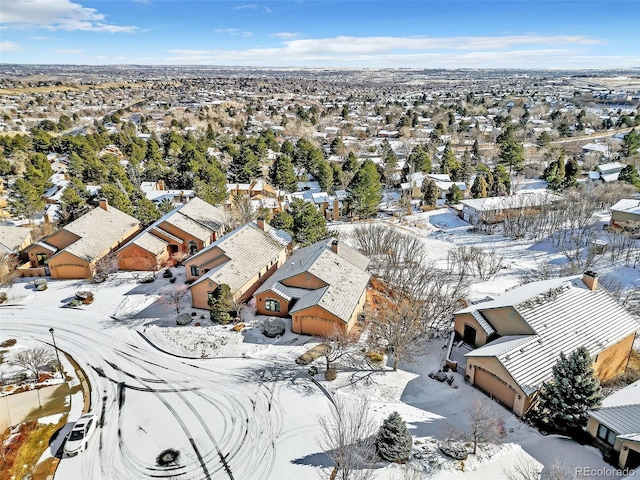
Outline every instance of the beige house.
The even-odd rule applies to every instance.
[[[366,288],[369,282],[370,276],[366,271],[369,259],[357,251],[334,239],[327,239],[298,250],[289,258],[284,266],[275,272],[255,293],[257,314],[283,317],[292,316],[292,331],[296,333],[321,336],[328,333],[336,326],[350,330],[363,310],[366,300]]]
[[[246,301],[260,285],[276,271],[285,262],[292,239],[288,233],[270,226],[263,220],[259,219],[254,222],[250,222],[228,233],[201,251],[194,255],[185,262],[187,282],[193,282],[189,287],[192,297],[192,304],[194,308],[208,309],[209,294],[222,284],[228,285],[235,301],[239,302]]]
[[[140,221],[109,205],[106,200],[101,200],[99,206],[47,237],[28,248],[29,259],[32,267],[47,266],[53,279],[85,279],[92,278],[99,269],[99,261],[108,261],[108,256],[133,237],[140,230]],[[114,261],[114,265],[104,266],[109,269],[118,267]]]
[[[635,382],[603,399],[601,408],[590,412],[590,417],[587,424],[586,430],[594,439],[595,445],[602,450],[606,457],[615,462],[622,469],[627,468],[631,470],[640,467],[640,381]]]
[[[31,229],[18,226],[0,226],[0,255],[16,256],[25,249],[32,244],[32,240]]]
[[[174,255],[188,256],[193,255],[209,245],[224,233],[226,215],[222,210],[196,197],[165,215],[128,242],[117,251],[119,268],[123,270],[152,270],[170,262]]]
[[[562,351],[566,356],[583,345],[592,354],[596,376],[604,381],[622,373],[626,368],[636,332],[640,327],[640,323],[598,284],[597,274],[589,271],[582,276],[573,276],[531,283],[513,289],[492,300],[479,303],[456,312],[454,316],[455,341],[460,345],[466,344],[470,351],[464,355],[466,379],[521,416],[527,412],[541,384],[552,378],[552,369]]]
[[[610,208],[611,210],[611,226],[634,225],[640,225],[640,200],[636,199],[622,199]]]

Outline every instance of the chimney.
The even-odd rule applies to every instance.
[[[337,239],[333,239],[331,243],[331,250],[336,254],[340,253],[339,252],[339,243]]]
[[[165,185],[163,180],[159,180],[156,182],[156,186],[157,190],[162,191],[166,190],[165,189]]]
[[[256,223],[259,229],[265,231],[265,222],[264,218],[260,217],[259,216],[256,220]]]
[[[99,200],[99,207],[105,210],[106,211],[108,211],[109,207],[108,202],[106,198],[102,198],[100,199]]]
[[[583,279],[582,277],[583,282],[589,289],[593,291],[597,289],[598,285],[598,275],[596,272],[590,271],[586,271],[583,275]]]

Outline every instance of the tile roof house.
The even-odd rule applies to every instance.
[[[591,411],[586,430],[594,439],[594,443],[604,452],[606,457],[617,461],[619,467],[633,469],[640,467],[640,380],[616,392],[603,399],[601,408]]]
[[[454,313],[454,328],[456,337],[473,349],[465,355],[466,363],[465,373],[469,381],[520,415],[525,415],[542,383],[552,378],[552,369],[562,351],[566,356],[582,345],[588,349],[594,360],[594,370],[602,382],[623,372],[626,368],[636,332],[640,329],[640,322],[598,284],[597,274],[588,272],[581,276],[571,276],[531,283],[513,289],[492,300],[473,305]]]
[[[120,270],[151,270],[169,262],[174,254],[193,255],[209,245],[224,233],[226,216],[222,210],[196,197],[166,214],[144,230],[120,248],[117,253]]]
[[[27,248],[32,267],[46,265],[50,272],[51,277],[55,279],[76,279],[91,278],[95,275],[99,262],[117,249],[138,233],[141,223],[133,217],[109,205],[107,201],[102,199],[99,206],[40,241]]]
[[[260,285],[276,271],[286,260],[292,239],[288,233],[270,226],[263,220],[259,219],[254,222],[250,222],[228,233],[201,251],[194,255],[185,262],[187,281],[193,281],[189,287],[192,297],[192,304],[194,308],[208,309],[209,294],[219,285],[224,284],[229,286],[235,301],[246,301]]]
[[[0,226],[0,258],[4,255],[12,256],[16,256],[23,250],[32,244],[32,240],[31,229],[18,226]]]
[[[370,259],[335,239],[326,239],[296,251],[278,271],[255,292],[257,314],[292,317],[292,331],[296,333],[322,336],[336,326],[350,330],[363,310],[366,299],[366,288],[369,282],[370,276],[366,271]]]

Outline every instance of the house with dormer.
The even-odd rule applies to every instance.
[[[296,251],[255,293],[257,314],[292,318],[292,332],[300,334],[323,336],[337,327],[348,331],[353,327],[364,308],[370,276],[366,269],[370,260],[359,252],[336,239],[326,239]]]
[[[461,366],[467,380],[521,416],[528,411],[542,383],[552,378],[552,369],[562,352],[567,356],[580,347],[586,347],[592,356],[595,373],[602,382],[623,373],[626,369],[636,332],[640,329],[639,321],[598,284],[597,274],[587,271],[585,274],[535,282],[515,288],[493,299],[475,304],[454,313],[455,344],[468,350]]]

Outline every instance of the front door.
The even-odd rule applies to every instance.
[[[629,468],[631,470],[640,467],[640,452],[633,450],[629,449],[626,463],[625,467]]]
[[[469,325],[465,324],[464,326],[464,330],[463,339],[464,343],[473,347],[475,347],[476,336],[476,332],[475,328],[474,328]]]

